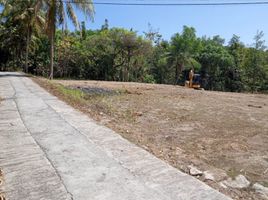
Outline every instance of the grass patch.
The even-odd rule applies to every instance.
[[[82,102],[86,100],[86,94],[82,91],[78,89],[74,89],[68,88],[62,85],[56,84],[55,85],[56,87],[59,92],[67,98],[69,98],[74,101],[77,101]],[[52,84],[54,83],[49,83]]]
[[[89,114],[92,116],[98,116],[101,112],[101,114],[112,115],[114,110],[109,100],[110,95],[109,94],[105,94],[89,93],[85,92],[80,89],[67,87],[53,81],[41,78],[31,78],[42,87],[44,88],[50,93],[56,96],[60,99],[64,101],[68,104],[81,111]]]

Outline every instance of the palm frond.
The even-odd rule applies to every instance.
[[[75,26],[78,30],[80,27],[79,23],[77,19],[77,16],[76,16],[72,6],[70,2],[67,2],[66,5],[66,9],[68,17],[72,20],[72,22]]]
[[[88,16],[92,22],[93,20],[94,22],[94,16],[95,12],[93,2],[92,0],[72,0],[69,2],[72,2],[78,10],[82,11],[87,19]]]
[[[65,16],[64,5],[63,1],[57,1],[57,6],[56,4],[57,9],[57,13],[55,14],[57,14],[58,22],[59,25],[64,23],[65,19]]]

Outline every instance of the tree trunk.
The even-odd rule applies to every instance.
[[[53,79],[54,75],[54,44],[55,40],[56,22],[56,0],[52,0],[51,4],[52,4],[49,11],[49,16],[50,16],[48,28],[49,30],[50,50],[50,72],[49,79]]]
[[[176,86],[179,82],[180,74],[182,73],[183,65],[184,64],[178,63],[176,64],[175,79],[175,84]]]
[[[55,24],[54,24],[51,31],[50,38],[49,37],[50,41],[50,74],[49,79],[51,79],[52,80],[54,76],[54,47],[55,31]]]
[[[28,25],[27,35],[26,46],[26,51],[25,66],[25,73],[28,73],[28,60],[29,52],[30,38],[30,29]]]
[[[174,85],[177,85],[177,79],[179,71],[178,70],[178,58],[175,58],[175,74],[174,81]]]
[[[130,49],[128,49],[128,53],[127,57],[128,55],[127,62],[128,62],[127,65],[125,72],[125,81],[128,82],[129,80],[129,72],[130,68],[131,54]]]
[[[177,85],[179,76],[179,73],[178,64],[176,64],[175,69],[175,83],[173,84]]]

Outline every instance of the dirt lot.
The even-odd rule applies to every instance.
[[[88,81],[53,81],[53,85],[42,79],[34,79],[40,84],[54,94],[88,114],[96,120],[118,132],[124,137],[140,146],[184,172],[189,173],[189,164],[204,172],[208,171],[213,174],[214,180],[207,179],[202,175],[196,177],[235,199],[261,199],[266,198],[258,193],[251,187],[256,182],[268,187],[268,95],[213,92],[188,89],[179,86],[157,85],[134,83],[123,83]],[[57,90],[54,83],[58,83],[70,88],[75,88],[83,91],[88,94],[84,101],[79,103],[69,100]],[[250,187],[242,189],[236,189],[229,187],[224,188],[220,182],[229,177],[234,178],[240,174],[244,175],[251,183]]]

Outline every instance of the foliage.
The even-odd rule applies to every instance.
[[[169,54],[169,58],[170,64],[174,65],[175,71],[175,84],[179,83],[180,77],[178,76],[182,75],[182,71],[184,70],[185,66],[186,65],[194,67],[191,61],[195,55],[197,51],[198,45],[198,41],[196,37],[195,30],[193,27],[189,27],[185,26],[184,25],[182,33],[177,33],[171,38]]]
[[[204,84],[206,89],[215,90],[223,90],[228,89],[232,90],[233,89],[229,88],[236,75],[236,70],[234,67],[233,62],[234,64],[233,58],[228,52],[225,48],[217,43],[210,43],[206,45],[205,45],[198,57],[198,61],[200,62],[202,66],[201,69],[201,73],[204,79],[205,76],[205,83],[202,83]]]
[[[76,14],[75,16],[74,6],[85,14],[85,16],[89,16],[92,20],[93,19],[94,13],[94,7],[91,0],[82,0],[76,1],[70,2],[72,1],[54,0],[43,0],[41,1],[36,1],[40,3],[40,5],[37,11],[45,11],[46,13],[46,32],[48,36],[50,43],[50,74],[49,78],[53,80],[54,72],[54,49],[55,39],[56,27],[60,25],[68,26],[67,25],[66,19],[66,15],[72,22],[75,26],[76,28],[80,28],[80,24],[78,20]]]
[[[53,68],[56,78],[87,79],[114,81],[130,81],[165,84],[183,84],[188,77],[189,70],[194,69],[195,73],[200,73],[202,86],[204,89],[237,92],[247,91],[252,92],[268,92],[268,53],[263,38],[264,32],[258,31],[251,46],[245,46],[237,35],[233,35],[227,46],[225,40],[218,35],[211,37],[197,37],[195,28],[184,26],[182,31],[173,35],[170,41],[163,40],[161,34],[149,24],[149,30],[142,37],[134,31],[121,28],[111,28],[107,19],[99,30],[87,30],[84,22],[80,25],[74,13],[73,4],[69,4],[64,1],[30,0],[21,1],[17,3],[13,0],[0,0],[0,4],[3,8],[0,18],[0,70],[15,70],[19,68],[34,74],[49,77]],[[77,30],[71,32],[67,30],[55,30],[60,25],[64,26],[66,13],[77,27]],[[91,4],[80,4],[84,1],[75,1],[77,6],[84,11],[93,18],[94,10]],[[46,30],[42,27],[46,24]]]

